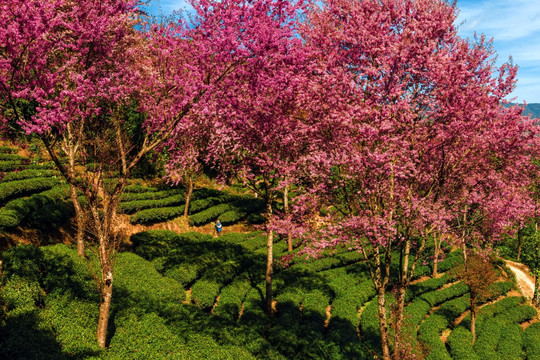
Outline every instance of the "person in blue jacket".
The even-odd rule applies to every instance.
[[[219,236],[220,236],[222,229],[222,225],[219,219],[218,219],[215,224],[215,229],[218,237]]]

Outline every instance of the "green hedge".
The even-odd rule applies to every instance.
[[[115,320],[115,325],[116,329],[110,343],[105,359],[136,359],[140,360],[153,359],[163,360],[168,359],[186,359],[190,357],[182,340],[179,336],[172,332],[165,319],[155,313],[141,314],[126,312],[121,316],[117,316]]]
[[[0,152],[0,161],[19,161],[28,160],[28,158],[22,156],[15,153],[4,153]]]
[[[248,279],[239,278],[228,285],[221,290],[220,298],[214,310],[214,314],[222,318],[235,322],[239,316],[241,307],[246,295],[250,289],[251,285]]]
[[[444,302],[448,300],[462,295],[466,293],[469,289],[467,285],[463,282],[459,282],[446,288],[440,290],[434,291],[421,295],[421,298],[427,302],[433,307]]]
[[[223,225],[230,225],[235,224],[247,217],[248,213],[240,211],[233,209],[234,210],[227,211],[218,216],[220,220]]]
[[[447,343],[451,355],[454,360],[481,360],[475,352],[473,348],[472,342],[473,338],[472,334],[469,330],[462,326],[457,326],[451,333],[447,339]]]
[[[32,178],[28,179],[6,182],[7,183],[0,183],[0,203],[6,201],[9,197],[20,196],[33,192],[42,191],[51,188],[59,183],[59,180],[54,178]]]
[[[479,329],[481,328],[484,321],[493,317],[500,313],[504,312],[511,308],[516,307],[523,303],[526,298],[518,296],[514,296],[512,297],[506,297],[497,302],[493,304],[484,306],[479,310],[476,322],[476,328]],[[470,313],[462,321],[460,325],[470,329]]]
[[[11,172],[6,174],[1,180],[3,182],[7,182],[11,181],[27,179],[32,178],[37,178],[52,177],[56,176],[60,177],[59,173],[55,170],[45,169],[24,169],[17,172]]]
[[[184,194],[177,194],[165,198],[152,200],[138,200],[126,202],[121,202],[118,209],[120,213],[130,214],[134,212],[139,211],[143,209],[168,207],[174,205],[178,205],[184,203]]]
[[[113,304],[120,309],[130,308],[130,311],[138,313],[155,311],[159,314],[172,314],[186,298],[185,290],[180,284],[172,279],[160,275],[151,263],[135,254],[126,252],[118,255],[115,267],[116,271],[115,276],[115,290],[113,294]]]
[[[429,355],[425,358],[430,360],[441,359],[452,359],[440,337],[441,332],[449,327],[452,321],[469,308],[470,302],[468,295],[463,297],[454,299],[446,302],[420,325],[418,332],[418,339],[427,347]]]
[[[130,222],[133,223],[144,224],[160,222],[166,221],[177,217],[183,215],[184,210],[184,206],[177,206],[175,207],[168,207],[145,209],[140,211],[135,214],[130,216]]]
[[[523,359],[522,353],[523,341],[522,336],[523,330],[519,324],[511,324],[502,329],[500,340],[497,349],[497,353],[500,359],[509,360],[519,360]]]
[[[57,205],[59,201],[64,200],[68,195],[68,189],[67,185],[58,185],[49,190],[33,195],[28,198],[19,198],[8,202],[4,207],[0,208],[0,227],[5,227],[5,228],[18,226],[24,218],[48,205]],[[52,213],[43,210],[44,216],[48,216]]]
[[[408,302],[424,293],[436,290],[440,288],[444,285],[450,281],[450,277],[445,273],[443,276],[435,278],[431,278],[424,281],[413,284],[408,287],[406,294],[406,302]]]
[[[192,298],[195,304],[200,307],[204,309],[212,307],[214,305],[216,297],[219,295],[221,284],[216,281],[212,280],[201,279],[196,282],[195,283],[192,288]]]
[[[224,204],[219,204],[202,211],[190,216],[189,217],[190,224],[194,226],[201,226],[209,223],[216,220],[220,215],[233,209],[233,207],[231,204],[223,203]]]
[[[485,320],[482,325],[478,330],[478,336],[474,348],[476,352],[481,358],[490,359],[497,359],[498,357],[496,350],[503,329],[510,324],[519,323],[532,319],[537,313],[533,307],[523,305],[521,306],[513,307],[499,314],[492,318]]]
[[[159,191],[159,188],[155,187],[148,187],[136,184],[132,184],[134,185],[129,185],[125,187],[125,192],[128,193],[140,193],[155,192]]]
[[[165,190],[156,191],[140,192],[126,192],[122,194],[120,201],[123,202],[139,201],[146,200],[156,200],[184,193],[184,189],[169,189]]]
[[[8,154],[15,153],[19,150],[16,149],[8,146],[0,146],[0,153]]]
[[[540,323],[534,323],[529,326],[523,333],[523,342],[527,360],[540,360]]]

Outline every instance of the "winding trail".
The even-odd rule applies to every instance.
[[[513,272],[516,276],[516,279],[519,287],[524,296],[528,297],[531,300],[534,295],[534,278],[530,274],[527,267],[523,264],[508,260],[505,260],[506,264]]]

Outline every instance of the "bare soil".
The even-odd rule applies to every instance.
[[[528,299],[532,299],[534,295],[534,277],[530,274],[530,270],[526,265],[509,260],[505,260],[506,264],[512,271],[515,274],[518,285],[523,295],[527,297]]]

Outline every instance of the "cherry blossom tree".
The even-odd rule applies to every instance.
[[[313,158],[313,179],[325,185],[326,202],[336,209],[332,219],[327,219],[327,235],[309,244],[311,251],[344,244],[362,253],[368,264],[377,293],[383,359],[400,359],[406,350],[401,342],[401,331],[405,294],[429,236],[434,235],[456,240],[494,242],[504,231],[530,211],[528,197],[519,174],[530,170],[530,157],[537,148],[536,130],[531,122],[521,116],[521,109],[502,107],[515,82],[516,67],[506,64],[497,69],[493,61],[494,53],[489,42],[482,38],[470,41],[459,38],[454,24],[457,8],[441,0],[330,0],[312,9],[302,33],[308,44],[321,50],[320,65],[311,108],[321,117],[321,125],[329,145]],[[456,225],[456,216],[462,216],[465,208],[482,217],[481,225],[460,238],[463,228]],[[394,321],[395,337],[390,339],[385,290],[394,285],[397,308]],[[394,280],[389,271],[393,261],[399,263],[399,276]]]
[[[239,82],[244,76],[243,64],[259,62],[269,50],[266,46],[279,39],[287,3],[282,1],[194,1],[193,5],[197,12],[191,23],[181,21],[163,26],[138,24],[137,3],[123,0],[87,1],[60,0],[47,2],[11,0],[1,5],[0,17],[7,26],[0,31],[0,78],[3,116],[16,119],[28,134],[38,134],[65,179],[87,197],[101,268],[101,274],[98,286],[102,298],[97,333],[99,345],[105,347],[114,276],[113,257],[121,235],[116,225],[116,215],[119,200],[131,171],[146,154],[181,132],[185,125],[193,120],[190,113],[203,114],[214,105],[229,81]],[[137,145],[133,142],[125,119],[133,103],[140,103],[140,111],[147,116],[143,124],[143,139]],[[24,118],[17,113],[17,102],[21,98],[36,105],[35,115]],[[63,164],[60,142],[85,168]]]

